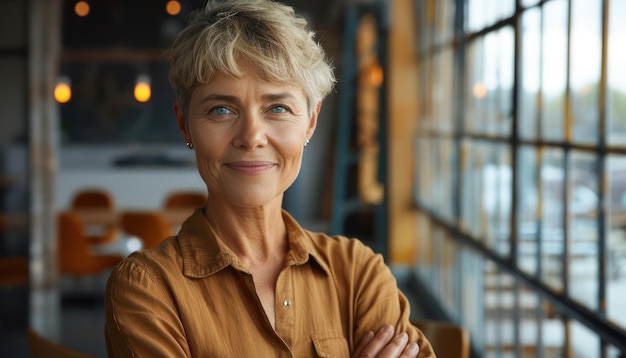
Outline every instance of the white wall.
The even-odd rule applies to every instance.
[[[181,144],[181,148],[170,147],[166,146],[139,148],[94,146],[90,147],[66,147],[61,150],[60,166],[57,179],[57,204],[59,209],[68,208],[75,192],[82,188],[92,188],[96,187],[105,189],[112,193],[117,207],[123,209],[152,209],[160,207],[168,193],[175,190],[205,190],[205,186],[201,179],[193,162],[193,153]],[[162,154],[174,159],[188,162],[188,165],[167,167],[145,166],[120,167],[113,164],[116,158],[133,154]]]

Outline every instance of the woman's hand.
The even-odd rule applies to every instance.
[[[386,358],[416,358],[419,352],[419,346],[415,343],[409,343],[407,334],[403,332],[394,336],[394,328],[390,325],[384,325],[375,334],[372,330],[367,332],[357,347],[352,357],[357,358],[383,357]]]

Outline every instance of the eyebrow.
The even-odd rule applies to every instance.
[[[215,94],[210,94],[202,99],[201,104],[210,101],[222,101],[232,103],[240,103],[239,99],[235,96]],[[286,99],[295,99],[295,96],[289,92],[283,92],[279,93],[273,93],[262,95],[262,100],[267,101],[278,101]]]

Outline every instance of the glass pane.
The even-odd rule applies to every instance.
[[[607,201],[606,205],[607,209],[606,214],[608,224],[607,233],[607,249],[606,253],[608,261],[606,283],[607,290],[606,307],[608,319],[626,329],[626,306],[623,304],[626,293],[626,156],[613,156],[608,158],[606,169],[608,178]]]
[[[554,0],[544,4],[543,23],[542,72],[542,121],[541,126],[543,138],[550,140],[564,140],[564,108],[567,71],[567,0]]]
[[[433,242],[432,247],[432,256],[434,265],[430,278],[432,292],[436,295],[441,298],[442,296],[442,287],[441,282],[442,270],[441,270],[443,250],[443,243],[446,237],[445,232],[438,227],[433,225],[432,238]]]
[[[522,40],[522,57],[520,66],[521,76],[521,84],[519,93],[518,122],[519,136],[524,139],[536,139],[537,133],[537,111],[539,97],[540,83],[541,29],[541,13],[539,7],[525,12],[524,13],[521,20],[522,32],[521,36]]]
[[[598,139],[598,94],[601,65],[601,46],[602,42],[601,23],[602,18],[601,9],[602,0],[572,0],[571,35],[570,41],[571,47],[570,60],[570,84],[573,126],[573,139],[580,142],[597,143]]]
[[[436,37],[436,42],[440,44],[450,41],[454,36],[454,27],[455,5],[455,0],[442,0],[432,3],[436,5],[436,24],[437,28],[435,29],[434,34]]]
[[[432,140],[432,159],[431,163],[433,171],[433,176],[430,180],[429,195],[429,206],[432,210],[443,218],[452,220],[454,216],[452,208],[452,195],[453,191],[452,182],[452,173],[456,168],[453,150],[453,140],[446,138],[438,138]]]
[[[467,9],[466,13],[465,26],[466,31],[471,32],[477,31],[481,29],[486,26],[489,21],[489,14],[487,10],[487,4],[492,0],[468,0],[466,5]]]
[[[532,290],[520,285],[519,291],[518,304],[520,319],[518,323],[520,335],[520,345],[521,357],[533,358],[542,356],[547,357],[562,357],[561,353],[563,348],[564,336],[563,322],[555,313],[553,306],[546,301],[541,300],[540,296]]]
[[[569,296],[592,309],[598,308],[598,212],[598,194],[599,182],[597,172],[597,160],[593,154],[572,152],[570,169],[569,204],[569,245],[568,250],[569,270],[568,274],[569,282]]]
[[[433,81],[433,62],[429,57],[420,62],[419,93],[420,115],[420,119],[417,123],[418,129],[427,130],[434,127],[433,113],[433,99],[432,95],[433,91],[432,85]]]
[[[455,304],[455,300],[456,296],[459,292],[455,289],[454,270],[458,262],[457,251],[455,244],[447,234],[443,244],[443,248],[441,266],[442,274],[441,278],[442,296],[442,302],[448,314],[452,317],[458,317],[458,308]]]
[[[482,348],[485,337],[484,334],[484,312],[485,278],[484,274],[486,262],[482,256],[470,250],[462,250],[461,254],[462,266],[462,274],[461,279],[463,299],[462,302],[463,324],[467,327],[470,332],[472,344]]]
[[[514,313],[516,305],[514,278],[512,276],[498,270],[495,264],[490,262],[486,265],[485,274],[485,349],[486,357],[504,357],[509,356],[513,357],[514,352],[515,332],[515,327],[518,323],[514,318]]]
[[[519,291],[518,304],[519,313],[522,318],[518,323],[520,334],[519,340],[521,348],[521,357],[537,357],[537,348],[539,337],[539,322],[537,318],[541,308],[539,295],[524,287],[520,287]]]
[[[465,128],[466,132],[481,132],[485,126],[487,111],[487,89],[484,82],[486,57],[485,59],[484,42],[482,37],[471,42],[467,49],[467,79],[468,87],[466,91]]]
[[[484,329],[485,343],[484,350],[487,357],[496,357],[499,355],[503,339],[502,334],[502,298],[501,293],[502,279],[503,275],[498,271],[497,266],[491,262],[487,262],[485,266],[485,282],[484,293],[485,297],[484,308],[485,316]]]
[[[542,213],[540,230],[540,244],[539,249],[541,254],[540,267],[541,277],[544,282],[558,291],[562,289],[562,270],[564,232],[563,228],[564,220],[564,186],[563,153],[561,149],[552,149],[543,151],[541,166],[541,193]]]
[[[424,52],[428,50],[432,45],[431,41],[434,35],[431,27],[434,20],[433,16],[431,16],[432,11],[429,11],[429,6],[428,4],[433,2],[430,0],[415,0],[415,13],[416,23],[418,27],[417,36],[418,34],[417,47],[419,52]]]
[[[597,334],[578,322],[572,320],[570,323],[570,339],[572,351],[574,357],[584,357],[589,358],[600,357],[600,341]]]
[[[465,20],[465,27],[467,32],[475,32],[493,24],[500,20],[504,19],[513,15],[515,10],[515,0],[467,0],[467,16]]]
[[[432,91],[431,92],[433,119],[432,127],[437,128],[442,132],[447,133],[451,133],[455,127],[454,105],[453,101],[456,97],[456,93],[454,93],[453,78],[454,69],[453,66],[453,51],[449,49],[440,52],[434,58],[435,69],[433,75]]]
[[[543,354],[538,354],[535,356],[542,356],[546,358],[560,358],[564,357],[565,333],[565,328],[563,320],[557,315],[554,306],[544,299],[541,305],[543,319],[541,327],[540,343],[538,349],[541,349]]]
[[[424,137],[419,137],[415,139],[415,153],[414,157],[416,162],[415,165],[417,185],[415,192],[417,202],[425,207],[429,207],[430,190],[431,190],[433,178],[432,167],[433,169],[432,160],[431,139]]]
[[[536,5],[541,0],[521,0],[522,6],[524,6],[524,7]]]
[[[512,176],[509,147],[507,146],[488,143],[484,145],[484,151],[487,155],[487,162],[482,172],[483,177],[481,202],[482,202],[481,212],[485,216],[486,222],[486,233],[488,245],[496,249],[496,251],[503,255],[509,255],[510,239],[510,216],[512,197]]]
[[[481,222],[484,221],[480,213],[481,199],[481,171],[484,164],[484,157],[479,147],[469,140],[462,141],[462,152],[461,173],[462,187],[461,208],[460,229],[472,234],[481,238]]]
[[[517,226],[518,250],[518,264],[520,269],[535,276],[538,272],[538,251],[537,242],[539,225],[538,186],[537,151],[532,147],[521,147],[518,153],[518,189],[517,193],[518,217]]]
[[[515,40],[514,35],[514,31],[512,27],[505,27],[496,33],[497,39],[497,47],[493,49],[498,55],[498,62],[497,66],[494,70],[495,74],[493,81],[495,96],[493,126],[489,133],[505,136],[509,136],[511,132],[514,76],[514,46]],[[487,88],[491,88],[492,79],[487,79]]]
[[[624,38],[626,38],[626,23],[623,19],[623,16],[626,12],[626,1],[620,0],[609,0],[609,25],[607,59],[607,112],[608,118],[607,129],[608,143],[611,145],[626,146],[626,46],[624,46]]]

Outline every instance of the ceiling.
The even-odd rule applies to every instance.
[[[167,15],[163,9],[167,0],[90,0],[91,11],[87,17],[80,17],[74,14],[75,0],[64,0],[63,19],[63,45],[64,49],[105,48],[115,47],[153,49],[163,48],[172,35],[182,28],[187,14],[191,11],[201,7],[205,4],[206,0],[180,0],[183,9],[178,16]],[[314,29],[325,29],[335,26],[339,17],[342,0],[284,0],[283,2],[294,7],[297,11],[310,21]]]

